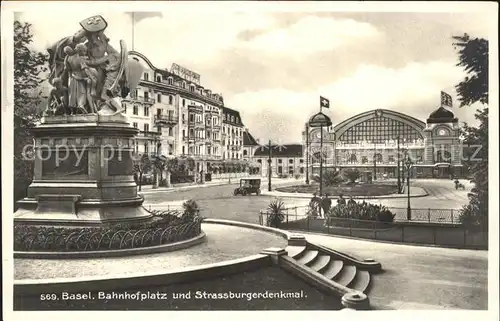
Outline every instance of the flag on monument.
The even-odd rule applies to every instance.
[[[441,106],[445,106],[452,107],[452,99],[451,95],[448,94],[442,91],[441,92]]]
[[[329,108],[329,100],[321,96],[320,97],[320,104],[321,108]]]

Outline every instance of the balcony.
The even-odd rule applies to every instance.
[[[202,106],[190,105],[188,107],[188,111],[198,113],[203,113],[203,108]]]
[[[172,115],[163,115],[159,114],[161,115],[155,115],[154,120],[156,125],[174,126],[175,125],[178,123],[177,117],[175,117]]]
[[[232,145],[231,148],[232,151],[237,151],[241,150],[241,147],[243,146],[236,145]]]
[[[137,103],[141,103],[149,105],[153,105],[156,102],[154,98],[147,97],[141,96],[136,96],[134,97],[128,97],[123,99],[123,101],[127,102]]]
[[[195,141],[195,137],[193,136],[183,136],[183,141],[186,142],[193,142]]]
[[[156,140],[160,139],[161,133],[154,131],[143,131],[141,130],[137,136],[137,138],[147,139],[152,140]]]

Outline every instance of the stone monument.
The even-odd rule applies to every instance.
[[[19,209],[14,215],[15,224],[91,226],[107,223],[137,222],[150,219],[151,214],[142,207],[143,198],[138,195],[133,175],[133,141],[138,130],[130,125],[122,109],[120,99],[125,97],[138,85],[143,69],[137,61],[129,60],[125,42],[120,40],[120,51],[114,50],[104,32],[108,24],[102,16],[94,16],[80,22],[81,29],[73,35],[62,39],[48,49],[50,57],[50,71],[49,82],[54,88],[50,91],[48,106],[38,126],[32,129],[34,137],[34,179],[28,189],[28,196],[19,202]]]

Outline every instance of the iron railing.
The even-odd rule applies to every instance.
[[[412,209],[412,221],[407,221],[406,216],[406,208],[386,208],[396,215],[393,222],[372,221],[347,218],[321,217],[316,217],[309,215],[311,210],[309,206],[299,206],[282,209],[283,219],[276,227],[288,230],[294,230],[370,239],[413,244],[433,245],[458,248],[488,249],[488,232],[477,228],[469,228],[458,223],[458,209]],[[271,226],[272,213],[267,210],[261,210],[259,217],[259,224],[266,226]]]

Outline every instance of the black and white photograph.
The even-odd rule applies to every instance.
[[[2,2],[2,103],[3,295],[5,320],[36,319],[56,319],[45,313],[64,312],[64,320],[80,317],[109,320],[110,316],[91,317],[84,312],[132,311],[164,313],[278,311],[287,318],[304,320],[322,312],[322,318],[356,318],[359,311],[413,311],[417,314],[395,314],[394,319],[423,317],[429,313],[474,311],[481,320],[498,320],[498,3],[489,2],[308,2],[124,1],[102,2],[69,1],[11,2]]]

